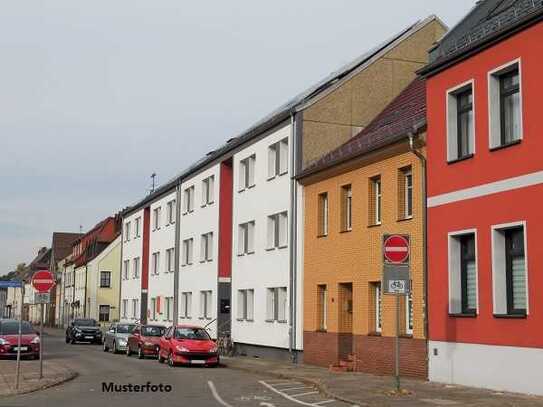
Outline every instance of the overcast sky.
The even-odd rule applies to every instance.
[[[453,25],[474,5],[474,0],[411,0],[407,2],[356,0],[232,0],[228,1],[134,0],[81,1],[67,0],[27,1],[2,1],[0,16],[0,231],[0,274],[10,271],[18,262],[29,262],[39,247],[51,245],[51,232],[87,230],[100,220],[144,196],[150,185],[150,174],[156,172],[161,184],[207,152],[243,130],[291,97],[407,26],[431,14],[436,14],[449,26]]]

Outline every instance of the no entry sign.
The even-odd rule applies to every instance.
[[[384,259],[385,263],[401,264],[409,262],[409,236],[401,235],[396,235],[389,235],[384,237],[383,250]]]
[[[40,293],[44,293],[49,292],[50,289],[55,285],[55,281],[53,275],[50,271],[46,270],[40,270],[34,274],[31,281],[32,285],[36,291]]]

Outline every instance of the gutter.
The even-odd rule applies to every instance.
[[[180,239],[181,207],[181,182],[180,180],[176,187],[176,213],[175,236],[175,245],[174,252],[175,256],[174,265],[174,282],[173,287],[174,291],[173,302],[173,311],[172,320],[174,325],[178,325],[179,313],[179,283],[180,261]]]
[[[414,147],[414,138],[418,130],[414,127],[413,132],[408,133],[410,151],[418,158],[421,164],[423,172],[422,182],[423,198],[423,219],[422,217],[423,225],[423,273],[424,295],[424,333],[427,349],[427,362],[428,364],[429,347],[429,339],[428,335],[429,331],[429,325],[428,310],[429,306],[428,295],[428,234],[427,216],[428,214],[427,197],[427,183],[428,179],[427,170],[427,158]]]
[[[296,263],[297,241],[296,237],[297,221],[297,180],[291,177],[290,184],[290,232],[289,255],[289,281],[290,293],[289,297],[290,302],[289,313],[289,351],[292,363],[297,363],[297,358],[295,350],[296,348],[296,312],[297,294]],[[295,116],[293,112],[290,117],[291,133],[291,149],[292,153],[289,165],[292,172],[296,171],[295,167],[296,159],[296,145]]]

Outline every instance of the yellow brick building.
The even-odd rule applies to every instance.
[[[394,352],[393,341],[396,330],[395,296],[383,295],[380,287],[383,271],[382,237],[387,234],[405,234],[410,236],[411,244],[410,260],[412,287],[412,296],[408,299],[402,297],[400,316],[402,363],[402,374],[426,378],[426,343],[425,339],[423,209],[425,122],[425,85],[423,80],[416,79],[360,133],[341,147],[322,158],[302,173],[299,179],[304,189],[304,361],[327,366],[346,360],[352,369],[382,374],[392,374]]]

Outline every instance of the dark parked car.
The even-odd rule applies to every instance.
[[[2,319],[0,322],[0,357],[16,357],[18,352],[18,344],[19,322],[18,320]],[[29,322],[23,321],[21,327],[21,347],[20,352],[22,356],[35,359],[39,359],[40,341],[40,337]]]
[[[87,342],[98,344],[102,343],[102,333],[99,324],[93,319],[74,319],[70,324],[66,330],[66,343]]]
[[[179,325],[168,328],[161,339],[158,357],[159,364],[167,360],[169,366],[173,367],[178,364],[187,365],[195,365],[215,367],[220,363],[217,346],[204,328],[188,325]]]
[[[165,327],[158,325],[138,325],[128,337],[126,351],[127,356],[131,356],[132,353],[136,353],[141,360],[146,356],[150,356],[157,357],[160,345],[160,339],[165,331]]]

